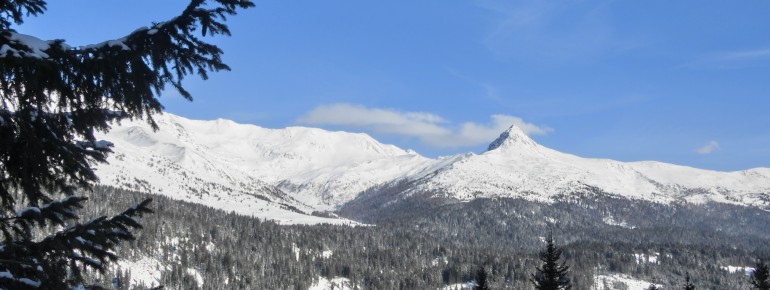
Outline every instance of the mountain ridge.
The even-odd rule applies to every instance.
[[[478,198],[508,197],[550,202],[557,196],[582,191],[589,186],[621,197],[668,203],[678,201],[701,203],[709,201],[767,208],[770,200],[770,167],[728,172],[714,171],[653,161],[623,162],[606,159],[584,158],[545,147],[532,140],[518,126],[511,126],[492,142],[485,152],[460,154],[434,159],[391,145],[383,144],[366,134],[301,127],[270,129],[223,119],[198,121],[166,113],[157,117],[160,129],[154,132],[147,124],[137,121],[123,122],[99,137],[113,142],[115,152],[108,160],[110,164],[96,166],[103,184],[130,189],[145,190],[252,215],[283,218],[288,222],[306,216],[315,211],[332,211],[358,197],[361,192],[400,180],[408,180],[413,186],[404,190],[402,196],[425,191],[462,201]]]

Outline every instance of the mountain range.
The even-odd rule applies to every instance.
[[[97,174],[104,185],[165,195],[243,214],[273,219],[283,223],[353,223],[330,213],[366,194],[370,197],[378,194],[377,189],[404,183],[394,196],[380,200],[387,203],[416,194],[462,202],[480,198],[517,198],[546,203],[588,192],[600,192],[619,198],[666,203],[722,203],[770,209],[770,168],[759,168],[730,172],[713,171],[652,161],[623,162],[606,159],[583,158],[551,149],[537,143],[516,126],[512,126],[491,143],[485,152],[460,154],[446,157],[429,158],[412,151],[381,143],[366,134],[328,131],[316,128],[294,127],[271,129],[220,119],[209,121],[191,120],[168,113],[156,117],[159,128],[156,132],[144,121],[124,121],[98,137],[114,143],[113,152],[106,164],[97,165]]]

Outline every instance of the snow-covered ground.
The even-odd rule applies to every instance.
[[[753,273],[755,269],[754,267],[744,266],[733,266],[729,265],[727,266],[722,266],[721,268],[726,271],[730,273],[742,273],[748,276],[749,276]]]
[[[609,225],[618,226],[629,229],[634,229],[637,227],[627,223],[625,220],[619,221],[617,221],[614,217],[610,216],[608,216],[602,219],[604,223]]]
[[[313,284],[308,290],[353,290],[351,282],[348,278],[336,277],[330,280],[324,277],[320,277],[318,282]]]
[[[149,257],[143,257],[135,261],[131,261],[124,259],[118,260],[116,268],[124,271],[129,270],[131,274],[129,284],[133,286],[142,284],[149,287],[160,285],[161,273],[166,269],[157,259]]]
[[[442,288],[437,289],[439,290],[459,290],[472,289],[476,286],[475,282],[471,281],[472,282],[460,283],[456,284],[448,285]]]
[[[621,285],[625,285],[628,290],[644,290],[648,288],[652,282],[636,279],[630,276],[623,274],[611,274],[609,275],[596,275],[594,278],[594,287],[590,288],[593,290],[613,290],[617,289]]]
[[[186,270],[188,274],[195,278],[198,287],[203,287],[204,281],[202,276],[198,270],[194,268],[187,268]]]
[[[171,265],[167,263],[162,263],[159,257],[161,254],[159,249],[153,256],[143,256],[131,259],[126,258],[122,258],[112,265],[112,269],[116,274],[120,272],[130,271],[130,281],[122,281],[121,283],[131,286],[143,285],[149,287],[160,285],[161,274],[165,271],[171,271]],[[186,273],[194,278],[199,287],[203,287],[205,282],[199,269],[193,268],[187,268]],[[162,245],[174,249],[178,248],[180,242],[184,242],[187,238],[171,237],[166,237]],[[174,263],[179,263],[181,258],[175,249],[173,250],[168,258]],[[209,243],[203,247],[209,251],[217,247],[213,244]]]
[[[637,264],[641,264],[650,263],[654,264],[658,263],[658,259],[661,253],[647,254],[636,253],[635,255],[634,253],[635,259]]]

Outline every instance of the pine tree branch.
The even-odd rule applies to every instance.
[[[95,141],[93,130],[106,130],[115,118],[102,110],[120,111],[127,116],[144,119],[156,130],[157,126],[152,116],[164,109],[156,97],[169,85],[187,99],[192,99],[192,95],[181,84],[186,75],[196,73],[205,80],[209,71],[229,70],[221,58],[221,49],[200,39],[195,34],[199,29],[202,36],[230,33],[223,21],[239,9],[254,6],[250,0],[215,0],[213,7],[206,7],[206,1],[195,0],[178,16],[166,22],[156,23],[150,28],[139,29],[122,38],[84,47],[72,48],[61,40],[45,41],[7,29],[0,31],[0,87],[3,106],[0,110],[0,139],[0,151],[12,153],[2,157],[8,177],[0,182],[1,192],[17,188],[23,192],[32,205],[49,201],[46,192],[61,192],[72,194],[76,188],[87,187],[97,179],[88,162],[105,162],[108,150],[87,150],[72,143],[78,140]],[[71,112],[69,118],[58,119],[45,117],[50,112]],[[13,197],[3,195],[3,205],[10,209],[14,203]]]
[[[23,23],[23,18],[26,16],[34,16],[43,13],[46,8],[46,2],[41,0],[0,0],[0,29],[8,29],[12,23],[19,24]]]
[[[0,0],[0,203],[0,208],[5,212],[0,219],[0,229],[5,239],[0,245],[0,261],[16,261],[3,264],[0,270],[0,289],[25,289],[29,288],[64,289],[83,284],[83,269],[104,271],[106,263],[116,259],[113,248],[122,241],[136,239],[131,231],[143,227],[135,218],[149,212],[149,199],[113,217],[103,216],[67,227],[69,220],[77,219],[75,211],[86,198],[72,196],[79,189],[89,189],[98,179],[92,167],[92,163],[105,163],[112,143],[95,139],[95,131],[108,131],[112,122],[124,118],[144,119],[157,130],[153,115],[164,109],[157,98],[168,86],[175,88],[184,98],[191,99],[191,94],[182,86],[182,80],[192,73],[206,79],[210,71],[228,70],[221,57],[221,49],[203,40],[206,35],[231,34],[224,22],[227,16],[236,14],[236,10],[255,6],[250,0],[214,0],[210,5],[204,0],[192,0],[179,17],[134,32],[123,38],[104,42],[96,45],[74,48],[59,40],[46,41],[13,31],[10,25],[22,23],[24,17],[43,13],[46,1],[24,0]],[[59,225],[67,228],[34,242],[32,229],[50,225]],[[28,207],[18,210],[17,200],[25,202]],[[59,194],[70,196],[58,201],[52,199]]]
[[[82,281],[82,277],[78,277],[81,268],[88,268],[101,272],[105,271],[107,263],[116,260],[117,256],[112,250],[122,241],[132,240],[136,238],[130,230],[143,227],[135,218],[153,212],[147,207],[152,199],[147,199],[129,208],[123,212],[110,218],[103,216],[92,219],[84,223],[79,223],[45,237],[39,241],[35,242],[25,239],[1,243],[0,261],[12,261],[17,267],[5,267],[16,277],[26,277],[47,283],[70,283],[63,280],[50,278],[58,273],[69,273],[76,276],[74,281]],[[41,219],[40,214],[50,210],[41,209],[39,214],[37,210],[28,209],[20,211],[18,217],[20,221],[36,221]],[[68,205],[77,204],[71,200],[85,200],[81,198],[70,197],[60,202],[51,203],[48,207],[54,212],[67,212]],[[53,284],[53,289],[61,289],[63,284]]]

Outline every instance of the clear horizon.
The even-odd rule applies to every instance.
[[[357,3],[340,1],[311,2],[264,1],[228,20],[233,36],[215,38],[233,71],[212,74],[207,82],[193,77],[185,81],[195,100],[188,103],[169,91],[160,99],[170,113],[193,119],[226,119],[268,127],[303,126],[368,133],[377,140],[433,157],[471,151],[480,152],[509,125],[517,124],[539,143],[556,150],[585,157],[631,161],[650,160],[723,171],[770,167],[770,81],[770,17],[770,1],[714,2],[528,1],[486,1]],[[124,2],[82,1],[50,2],[46,13],[15,28],[18,32],[46,39],[65,39],[71,45],[84,45],[124,36],[136,28],[175,17],[188,1],[138,1]]]

